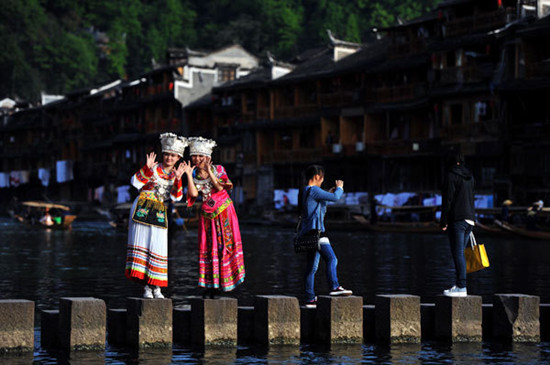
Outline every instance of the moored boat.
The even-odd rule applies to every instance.
[[[533,239],[544,240],[550,240],[550,232],[544,231],[534,230],[530,230],[495,219],[494,221],[496,225],[507,231],[514,233],[521,236],[526,237]]]
[[[77,217],[76,215],[70,214],[70,207],[65,205],[55,203],[40,201],[26,201],[21,203],[21,210],[17,213],[12,213],[12,216],[21,223],[43,228],[52,229],[67,230],[72,228],[72,223]]]

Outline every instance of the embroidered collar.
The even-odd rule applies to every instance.
[[[156,171],[158,176],[161,178],[166,179],[170,179],[174,178],[175,174],[174,169],[169,173],[166,173],[162,164],[163,163],[158,163],[156,167]]]

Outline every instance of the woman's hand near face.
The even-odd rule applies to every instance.
[[[150,169],[155,165],[156,161],[156,159],[157,155],[153,152],[150,152],[152,153],[146,155],[146,166]]]
[[[177,179],[181,179],[184,172],[184,162],[182,162],[175,171],[176,180]]]
[[[209,171],[211,171],[212,163],[211,157],[206,156],[204,160],[204,170]]]
[[[181,161],[183,162],[179,165],[182,166],[183,166],[183,173],[189,174],[190,176],[195,168],[195,166],[192,166],[191,162]]]

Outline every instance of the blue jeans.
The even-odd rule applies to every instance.
[[[466,263],[464,255],[464,250],[469,240],[469,236],[472,231],[473,226],[464,221],[457,221],[449,224],[447,229],[450,243],[451,252],[452,254],[456,272],[456,286],[460,288],[466,288]]]
[[[320,257],[325,261],[327,278],[329,284],[331,288],[331,290],[339,287],[338,279],[336,273],[337,261],[338,261],[330,244],[331,243],[320,243],[320,251],[307,252],[307,268],[305,280],[306,301],[311,301],[315,299],[314,284],[316,272],[318,268]]]

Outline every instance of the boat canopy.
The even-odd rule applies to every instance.
[[[70,211],[70,208],[67,206],[59,204],[45,202],[37,201],[25,201],[27,202],[22,202],[22,205],[31,207],[40,208],[61,209],[61,210]]]

